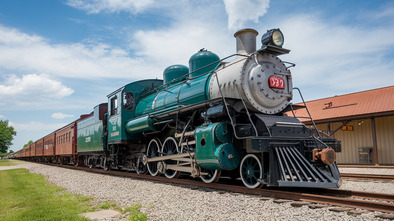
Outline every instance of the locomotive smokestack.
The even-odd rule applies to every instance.
[[[258,33],[256,30],[252,29],[244,29],[237,31],[234,35],[234,36],[236,39],[237,49],[237,54],[241,54],[246,55],[252,53],[256,51],[256,38],[258,34]]]

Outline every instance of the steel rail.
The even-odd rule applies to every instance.
[[[187,179],[169,179],[165,177],[145,175],[133,173],[129,173],[122,171],[105,171],[101,169],[89,169],[84,167],[66,166],[63,165],[63,167],[72,169],[81,170],[88,172],[124,177],[128,177],[150,181],[161,182],[176,185],[182,185],[188,187],[192,186],[196,187],[213,189],[217,190],[234,192],[254,195],[284,199],[324,204],[354,208],[359,208],[373,211],[377,211],[394,214],[394,204],[383,202],[377,202],[353,199],[334,196],[321,195],[308,193],[269,189],[250,189],[246,187],[240,186],[217,183],[206,183],[199,181]],[[371,193],[366,193],[357,191],[353,191],[330,189],[313,189],[320,193],[327,193],[351,197],[356,197],[389,201],[393,201],[394,195]]]
[[[361,174],[345,173],[341,173],[341,177],[344,178],[364,179],[368,179],[383,180],[394,180],[394,175],[387,175],[369,174]]]
[[[372,199],[378,200],[389,201],[394,202],[394,195],[390,194],[386,194],[369,192],[353,191],[349,190],[331,189],[319,189],[319,193],[329,194],[336,195],[351,197],[359,198]]]

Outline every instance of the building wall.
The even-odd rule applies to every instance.
[[[359,160],[359,147],[373,147],[373,143],[371,123],[371,119],[362,119],[360,120],[355,120],[346,125],[353,126],[354,131],[346,131],[340,130],[336,132],[333,136],[335,138],[341,140],[342,144],[342,152],[337,154],[337,162],[340,163],[352,164],[356,164],[360,163]],[[341,121],[331,124],[331,130],[335,129],[342,125]]]
[[[386,117],[383,117],[375,118],[376,132],[377,136],[378,158],[379,163],[382,164],[394,164],[394,116],[390,116]]]
[[[370,120],[364,119],[360,121],[353,121],[346,125],[353,126],[354,130],[352,131],[345,131],[339,130],[331,137],[341,141],[342,147],[342,151],[337,153],[337,163],[342,164],[359,164],[358,153],[358,147],[372,147],[372,140],[371,129],[370,124],[371,126]],[[330,122],[330,130],[333,131],[342,125],[342,122]],[[318,129],[324,132],[328,133],[328,124],[327,123],[323,124],[317,124]]]
[[[342,151],[337,154],[337,163],[342,164],[359,164],[359,147],[368,147],[373,148],[373,139],[372,134],[371,119],[361,119],[357,120],[354,120],[347,124],[354,127],[354,131],[348,131],[338,130],[332,137],[341,141],[342,145]],[[383,117],[375,118],[375,123],[377,139],[378,157],[379,164],[394,164],[394,116],[389,116],[387,117]],[[331,132],[342,125],[342,122],[332,122],[330,124]],[[321,130],[327,133],[327,123],[316,125]],[[373,154],[372,157],[372,163],[373,161]]]

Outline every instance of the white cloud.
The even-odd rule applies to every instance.
[[[25,45],[30,45],[44,41],[44,39],[36,35],[30,35],[19,32],[17,29],[7,28],[4,27],[0,25],[0,37],[1,35],[0,43],[6,45],[13,45],[23,43],[25,43]]]
[[[249,22],[256,22],[265,14],[269,6],[269,0],[249,0],[245,1],[223,0],[228,17],[227,24],[222,3],[207,1],[170,1],[169,3],[160,1],[150,4],[137,6],[135,1],[68,1],[69,5],[94,13],[126,11],[131,8],[139,8],[135,11],[162,10],[169,18],[169,22],[157,29],[140,29],[129,33],[131,42],[128,49],[114,47],[110,45],[99,43],[52,44],[47,40],[39,36],[26,34],[15,29],[8,28],[0,25],[0,67],[7,71],[27,73],[49,73],[56,77],[92,79],[113,78],[140,79],[162,77],[162,71],[168,66],[174,64],[187,64],[191,55],[202,48],[207,48],[222,57],[235,53],[235,40],[232,35],[235,28],[241,27]],[[393,27],[370,27],[364,26],[352,27],[324,20],[315,15],[294,14],[290,16],[277,17],[275,26],[280,27],[285,36],[285,47],[292,50],[291,54],[281,57],[298,65],[292,69],[296,85],[320,85],[334,89],[360,90],[392,84],[393,62],[383,55],[393,50],[394,44]],[[380,77],[376,77],[376,73],[380,73]]]
[[[317,16],[297,14],[282,21],[279,25],[285,36],[285,43],[284,47],[291,49],[290,55],[284,56],[285,60],[296,63],[296,67],[292,69],[294,82],[298,85],[304,85],[304,88],[313,87],[319,87],[321,89],[313,93],[309,93],[309,97],[316,98],[333,95],[330,90],[341,91],[345,93],[364,90],[392,85],[394,84],[394,59],[384,56],[392,52],[394,45],[394,38],[393,27],[355,27],[328,22],[323,20]]]
[[[141,58],[130,58],[128,51],[101,43],[91,44],[83,44],[79,43],[71,44],[50,44],[45,39],[35,36],[28,35],[15,29],[5,27],[0,25],[0,67],[6,70],[11,70],[15,72],[33,73],[37,72],[42,73],[50,73],[56,76],[74,78],[87,78],[85,79],[110,77],[113,78],[132,78],[138,76],[136,69],[152,75],[152,68],[144,63],[140,66]]]
[[[236,53],[236,43],[233,35],[233,31],[229,31],[226,27],[225,15],[223,11],[223,4],[217,2],[207,1],[198,1],[194,2],[180,1],[172,4],[173,8],[167,8],[172,11],[170,24],[154,30],[140,30],[131,34],[131,38],[130,46],[133,50],[135,55],[142,59],[146,66],[156,66],[160,77],[164,69],[168,66],[175,64],[182,64],[188,66],[189,58],[195,53],[204,48],[222,57]]]
[[[94,14],[102,12],[110,12],[110,13],[122,11],[127,11],[134,14],[138,13],[153,5],[155,0],[68,0],[67,3],[70,6],[82,10],[86,11],[91,14]]]
[[[50,116],[53,118],[58,119],[62,119],[74,117],[74,115],[61,113],[59,112],[55,113],[54,113]]]
[[[0,115],[0,119],[5,118],[5,116],[4,115]]]
[[[39,75],[35,74],[27,74],[29,75],[24,75],[20,78],[15,75],[10,75],[5,78],[4,82],[0,83],[0,106],[6,106],[9,104],[14,104],[18,106],[27,106],[52,100],[60,99],[70,95],[74,92],[73,89],[69,88],[65,86],[60,82],[51,78],[47,75],[43,74]]]
[[[132,47],[136,50],[137,55],[142,57],[146,60],[151,62],[157,66],[161,66],[161,72],[168,66],[174,64],[183,64],[187,66],[190,57],[201,49],[204,48],[213,52],[221,56],[226,56],[235,53],[235,38],[227,32],[223,32],[223,30],[219,30],[212,24],[196,21],[190,22],[177,23],[177,25],[169,28],[157,30],[145,31],[137,31],[133,37]],[[178,35],[177,33],[183,33],[182,35]]]
[[[136,79],[151,78],[161,78],[163,69],[175,63],[181,63],[186,65],[190,56],[202,48],[206,48],[221,55],[226,55],[235,52],[235,41],[232,36],[232,31],[230,32],[225,28],[226,24],[224,19],[218,19],[218,11],[223,8],[222,4],[205,1],[201,2],[175,1],[170,1],[167,5],[161,1],[154,4],[156,8],[163,7],[163,13],[171,17],[169,24],[155,30],[142,30],[129,33],[133,42],[128,49],[120,48],[98,42],[65,44],[51,44],[50,41],[39,36],[26,34],[16,29],[0,26],[0,66],[5,72],[20,73],[49,73],[53,76],[59,77],[85,79],[116,78]],[[109,1],[90,1],[86,4],[110,5]],[[121,1],[111,1],[111,5],[119,3],[117,9],[121,10],[125,2]],[[77,1],[68,1],[75,7],[83,2]],[[224,18],[224,14],[219,17]]]
[[[228,15],[228,28],[233,31],[244,27],[245,23],[251,21],[257,23],[259,20],[259,18],[266,14],[267,10],[269,7],[269,0],[223,0],[224,2],[226,11]]]
[[[54,124],[32,121],[28,123],[19,123],[9,122],[9,125],[14,127],[18,134],[19,132],[20,131],[47,131],[45,130],[54,131],[66,125],[62,124]]]
[[[216,10],[224,5],[217,4],[213,7],[202,4],[194,7],[187,7],[180,13],[174,14],[171,26],[164,26],[160,29],[130,32],[130,51],[105,44],[94,42],[67,44],[51,44],[50,41],[38,36],[26,34],[16,29],[0,26],[0,71],[6,73],[50,73],[50,77],[46,75],[28,75],[22,76],[10,75],[2,83],[0,77],[0,99],[0,106],[5,107],[7,95],[9,103],[15,104],[6,108],[17,109],[11,106],[23,107],[35,105],[35,108],[52,106],[57,105],[49,102],[51,98],[55,101],[72,93],[72,89],[68,88],[57,81],[56,90],[52,87],[46,88],[43,84],[45,79],[49,80],[66,78],[85,79],[121,78],[130,79],[162,78],[162,72],[168,66],[174,64],[181,64],[188,65],[188,59],[202,47],[212,51],[220,56],[226,56],[235,52],[235,40],[225,27],[226,20],[214,19]],[[208,7],[203,10],[196,10],[196,7]],[[46,93],[42,93],[42,87],[46,89]],[[52,83],[47,82],[48,85],[56,85]],[[191,19],[185,20],[186,15]],[[132,58],[129,52],[134,53]]]
[[[178,13],[184,14],[181,12],[187,10],[191,7],[194,8],[197,13],[205,13],[201,10],[197,10],[197,7],[211,6],[215,7],[216,2],[208,1],[204,1],[200,0],[195,2],[186,0],[168,0],[164,1],[146,0],[142,1],[140,0],[68,0],[66,4],[77,9],[85,11],[90,14],[95,14],[104,12],[111,13],[118,13],[122,11],[128,12],[132,14],[136,14],[155,9],[159,9],[161,13],[168,13],[172,16],[176,17]],[[257,23],[262,16],[266,13],[269,6],[269,0],[223,0],[228,17],[228,28],[233,31],[237,29],[244,28],[244,23],[251,21]],[[193,17],[193,15],[187,14],[187,18]],[[203,16],[198,17],[203,19]],[[214,14],[217,14],[217,10]]]

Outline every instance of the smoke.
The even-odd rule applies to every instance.
[[[244,26],[246,22],[251,21],[257,23],[259,20],[259,18],[266,14],[267,10],[269,7],[269,0],[223,0],[224,2],[226,11],[228,15],[228,29],[233,31],[242,28],[246,28],[242,26]]]

